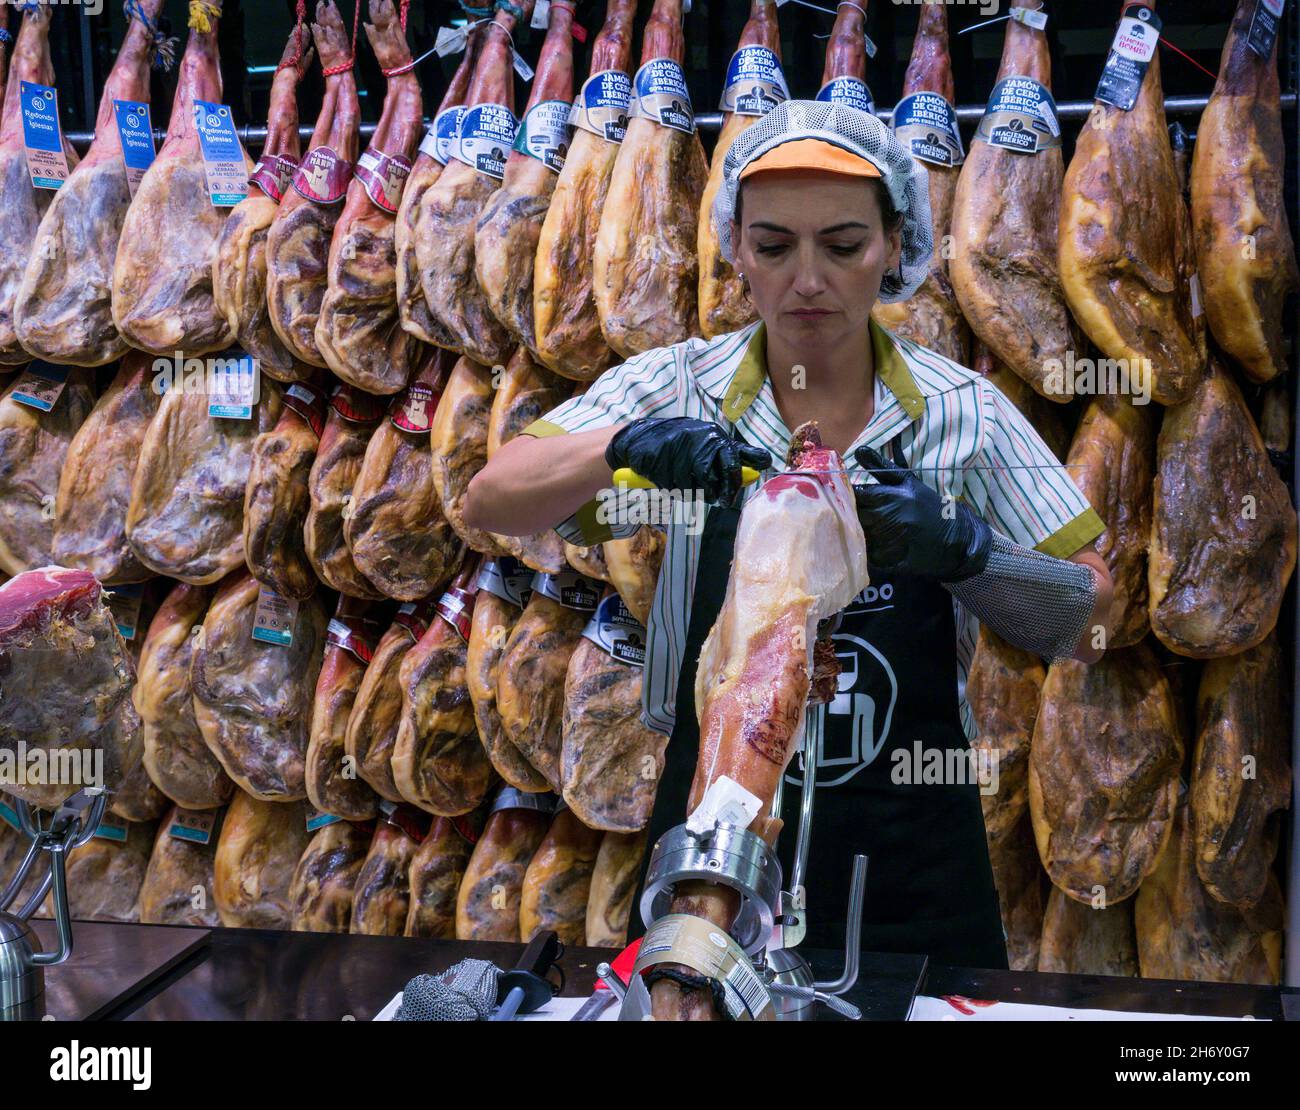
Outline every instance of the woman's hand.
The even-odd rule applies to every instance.
[[[987,524],[966,505],[953,499],[946,504],[940,495],[906,470],[900,468],[873,449],[863,447],[854,452],[858,463],[877,477],[878,483],[853,487],[867,545],[869,566],[886,574],[895,573],[925,577],[944,582],[959,581],[981,572],[987,561],[993,533]]]
[[[742,464],[761,471],[772,466],[771,455],[764,449],[750,446],[729,437],[719,424],[683,417],[668,418],[643,418],[624,427],[611,439],[605,452],[605,458],[611,470],[627,466],[662,489],[690,491],[700,490],[707,502],[730,500],[742,486]]]

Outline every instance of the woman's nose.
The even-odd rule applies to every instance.
[[[820,262],[814,244],[802,244],[796,253],[795,263],[796,267],[793,290],[800,296],[809,297],[817,295],[825,289],[825,283],[820,271]]]

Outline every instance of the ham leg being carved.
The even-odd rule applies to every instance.
[[[761,809],[749,828],[774,844],[781,823],[767,816],[779,781],[802,736],[813,671],[813,647],[819,622],[843,609],[868,582],[865,541],[838,453],[822,447],[815,422],[795,429],[788,461],[792,472],[772,478],[747,502],[738,527],[732,573],[722,608],[701,652],[694,693],[700,733],[699,757],[687,809],[694,813],[711,784],[723,774],[759,798]],[[676,886],[670,912],[700,916],[722,929],[730,929],[739,908],[739,895],[726,887],[694,880]],[[652,988],[653,1013],[657,1020],[710,1020],[714,1015],[710,992],[663,979]]]

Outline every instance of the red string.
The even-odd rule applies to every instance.
[[[415,67],[416,61],[412,60],[391,69],[380,69],[383,76],[388,78],[409,72]],[[406,31],[409,0],[401,0],[400,11],[400,22],[404,35]]]
[[[409,7],[410,0],[401,0],[400,9],[400,24],[404,32],[406,32]]]
[[[345,62],[333,67],[323,69],[323,75],[327,77],[351,70],[354,67],[357,35],[360,17],[360,6],[361,0],[356,0],[354,11],[354,19],[351,44],[351,54]]]
[[[1207,69],[1194,59],[1184,52],[1162,35],[1158,41],[1173,50],[1209,76],[1213,80],[1217,82],[1217,75]]]
[[[306,0],[297,0],[296,10],[295,43],[295,52],[293,58],[280,64],[277,68],[276,72],[286,68],[295,68],[301,60],[304,52],[303,48],[305,35]]]

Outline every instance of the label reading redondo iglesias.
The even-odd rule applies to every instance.
[[[144,102],[137,102],[114,99],[115,122],[118,129],[130,196],[134,196],[145,173],[152,164],[156,154],[153,137],[149,105]]]
[[[1095,99],[1129,112],[1135,106],[1145,75],[1156,49],[1162,22],[1154,12],[1140,5],[1134,4],[1126,8],[1120,21],[1095,94]]]
[[[1028,76],[1012,76],[1002,80],[994,87],[974,138],[1017,153],[1034,154],[1061,145],[1061,131],[1052,94],[1042,85]]]
[[[632,89],[631,79],[625,72],[618,70],[607,70],[590,76],[584,84],[571,109],[569,122],[614,143],[622,143],[630,117]]]
[[[51,411],[61,395],[67,383],[69,367],[37,359],[31,362],[19,372],[9,394],[15,402],[47,413]]]
[[[259,591],[251,637],[254,641],[282,647],[291,646],[298,605],[297,601],[283,597],[263,586]]]
[[[208,413],[209,418],[251,420],[259,397],[259,369],[257,360],[244,352],[236,350],[208,358],[210,383],[209,388]]]
[[[484,103],[470,108],[462,118],[454,156],[478,171],[498,180],[503,179],[506,160],[513,146],[519,123],[511,109],[502,104]]]
[[[518,130],[513,149],[537,159],[558,175],[562,168],[568,152],[571,132],[569,124],[570,104],[561,100],[547,100],[534,105],[527,113]]]
[[[819,91],[815,99],[822,102],[844,104],[872,114],[876,113],[872,92],[866,83],[859,78],[848,76],[842,76],[833,79],[825,84]]]
[[[923,91],[907,97],[897,105],[894,113],[893,128],[899,141],[914,158],[932,164],[948,167],[960,165],[966,159],[954,106],[938,93]]]
[[[248,179],[243,150],[235,130],[229,107],[196,99],[194,103],[195,117],[205,169],[210,200],[215,207],[233,207],[248,195]]]
[[[778,55],[766,46],[751,44],[742,47],[734,53],[729,63],[719,107],[724,112],[750,116],[763,116],[789,97],[789,92]]]
[[[20,81],[22,120],[26,160],[32,184],[36,188],[57,190],[67,178],[69,173],[59,122],[57,93],[54,88],[32,82]]]
[[[197,810],[183,809],[178,807],[175,811],[175,816],[168,828],[168,832],[171,837],[200,844],[209,844],[215,834],[219,814],[218,810]]]
[[[695,131],[693,110],[684,73],[681,66],[674,59],[658,58],[647,62],[637,71],[634,82],[634,115],[649,119],[663,126],[691,134]]]

